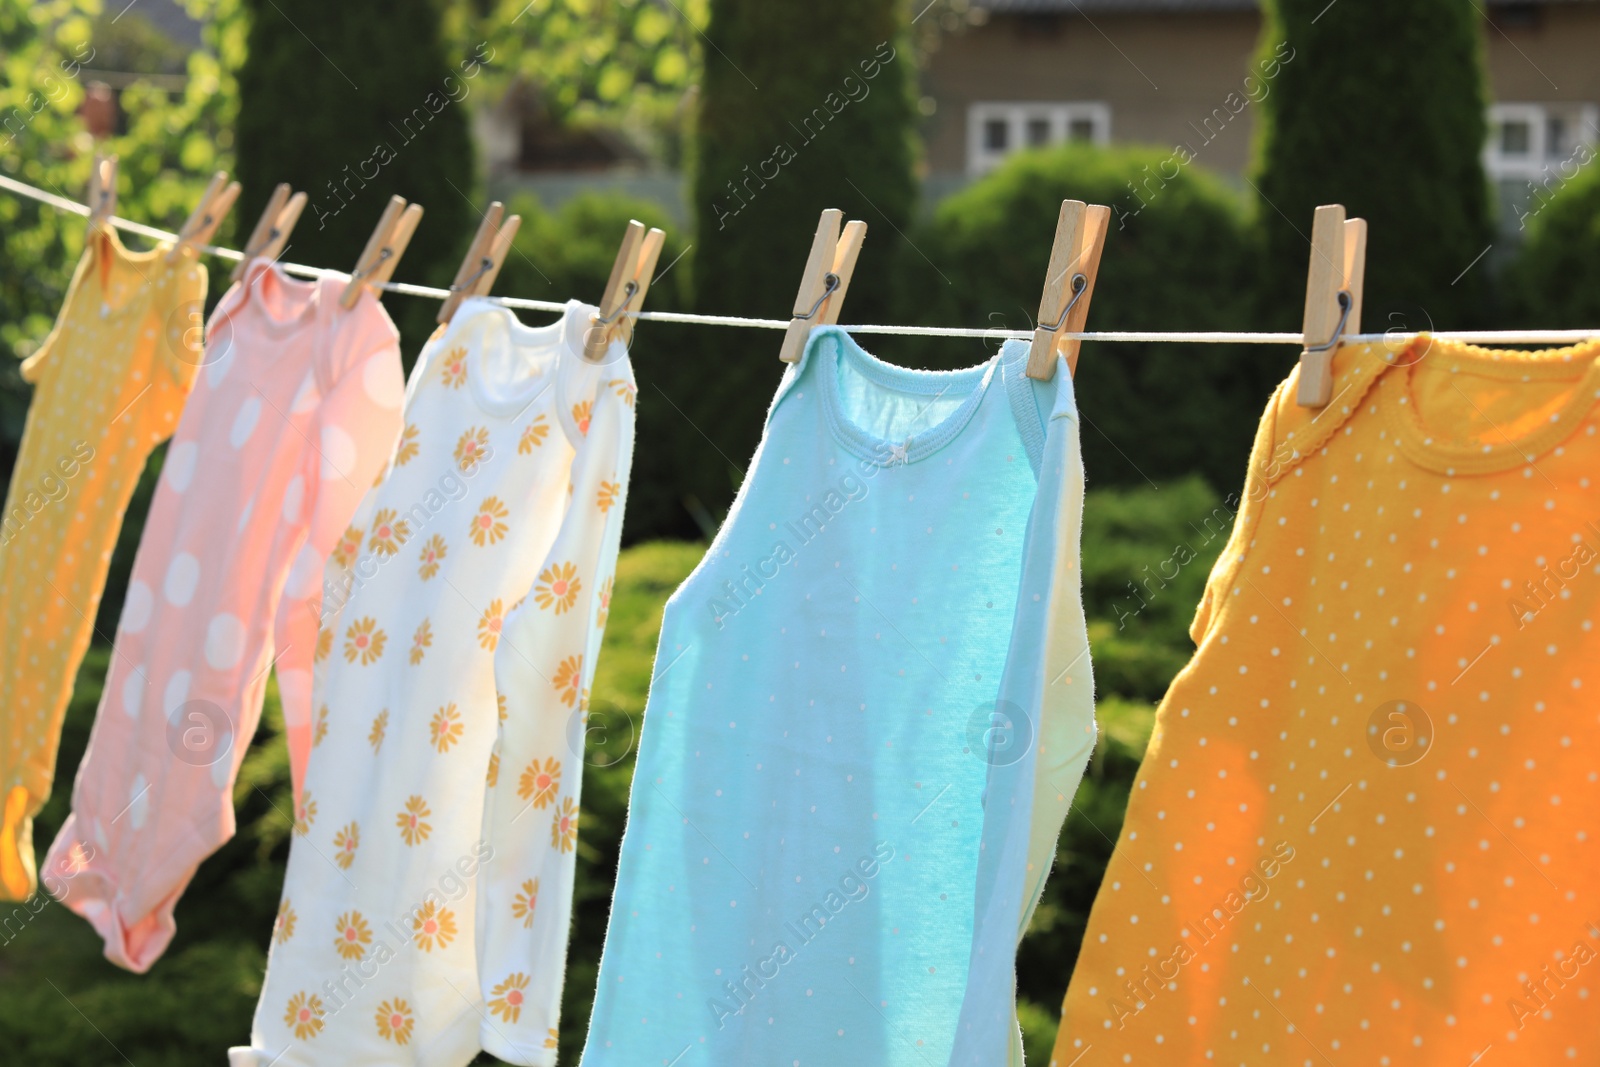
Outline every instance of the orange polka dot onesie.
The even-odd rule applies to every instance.
[[[1600,988],[1600,748],[1595,744],[1600,675],[1600,432],[1600,345],[1535,353],[1491,351],[1423,339],[1401,353],[1369,345],[1337,352],[1333,403],[1320,411],[1298,407],[1293,373],[1274,395],[1258,431],[1242,507],[1191,628],[1199,650],[1166,695],[1071,981],[1053,1060],[1060,1067],[1111,1064],[1600,1064],[1594,995]]]
[[[190,249],[169,265],[167,243],[145,253],[131,253],[109,227],[95,230],[74,274],[54,330],[20,369],[35,390],[0,523],[0,900],[26,900],[37,887],[31,823],[51,791],[62,722],[77,671],[90,639],[112,553],[128,503],[153,449],[173,432],[200,363],[200,328],[208,278]]]

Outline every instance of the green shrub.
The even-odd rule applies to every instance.
[[[927,261],[907,261],[899,317],[913,321],[1026,330],[1034,325],[1061,202],[1068,198],[1115,206],[1089,317],[1091,330],[1210,330],[1251,328],[1247,289],[1249,245],[1246,223],[1236,197],[1196,166],[1175,167],[1164,150],[1069,147],[1018,155],[990,175],[943,202],[918,243]],[[1199,470],[1217,487],[1239,486],[1264,400],[1293,359],[1288,350],[1209,345],[1090,344],[1083,346],[1077,374],[1086,467],[1093,483],[1144,484]],[[973,363],[985,356],[976,342],[964,345],[958,362]],[[1143,206],[1129,186],[1140,182]]]
[[[236,210],[248,235],[277,182],[286,182],[308,194],[308,204],[291,238],[290,260],[347,271],[353,267],[392,194],[422,205],[426,213],[393,277],[398,281],[448,286],[479,220],[474,152],[464,100],[483,76],[482,65],[490,50],[454,55],[445,42],[441,5],[435,0],[243,0],[250,17],[247,56],[239,70],[238,175],[244,188]],[[413,297],[391,296],[384,300],[400,329],[405,353],[413,357],[432,330],[437,304]]]
[[[698,310],[748,316],[788,318],[821,210],[831,207],[868,222],[873,235],[849,291],[850,320],[867,321],[885,312],[889,280],[900,257],[897,232],[909,229],[914,203],[911,88],[915,58],[903,39],[905,7],[899,0],[830,0],[801,4],[754,0],[712,0],[693,159],[692,207],[696,215],[694,285]],[[680,410],[686,433],[677,474],[683,517],[694,516],[703,534],[726,512],[760,436],[767,406],[781,374],[778,333],[723,329],[705,333],[693,357],[661,386]]]
[[[1600,317],[1600,172],[1591,164],[1544,202],[1535,202],[1527,239],[1508,273],[1507,286],[1513,325],[1550,329],[1591,327]]]
[[[1315,206],[1338,202],[1370,224],[1363,327],[1374,332],[1393,327],[1459,329],[1484,321],[1488,284],[1487,261],[1477,261],[1492,241],[1490,197],[1480,155],[1485,140],[1487,95],[1482,51],[1483,7],[1463,0],[1340,0],[1269,0],[1260,55],[1263,61],[1283,57],[1269,95],[1262,100],[1255,180],[1264,251],[1260,262],[1264,328],[1297,329],[1303,311],[1310,231]]]

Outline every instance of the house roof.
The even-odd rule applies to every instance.
[[[1116,13],[1140,14],[1145,13],[1159,13],[1252,11],[1259,8],[1261,0],[972,0],[975,6],[996,13],[1006,14],[1079,13],[1087,14]],[[1489,6],[1495,7],[1533,4],[1580,3],[1596,3],[1600,0],[1487,0]]]

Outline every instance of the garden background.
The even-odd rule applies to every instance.
[[[969,13],[965,0],[538,0],[185,0],[206,26],[204,47],[179,56],[121,0],[0,0],[0,173],[80,199],[95,145],[84,123],[81,67],[182,73],[180,91],[138,82],[121,93],[122,121],[101,147],[120,154],[119,214],[176,230],[214,168],[236,172],[245,194],[217,238],[236,247],[279,180],[320,195],[448,78],[473,86],[384,163],[373,194],[343,210],[324,197],[297,227],[289,259],[349,269],[390,191],[428,209],[396,280],[448,285],[486,199],[470,133],[473,110],[510,84],[533,85],[558,127],[620,133],[691,176],[692,226],[675,228],[658,205],[595,192],[550,209],[528,198],[507,205],[526,219],[496,292],[548,299],[598,299],[627,218],[669,227],[651,308],[782,317],[790,306],[819,209],[837,206],[872,227],[844,319],[1026,329],[1038,297],[1060,200],[1109,203],[1116,212],[1090,319],[1092,329],[1297,329],[1314,206],[1337,201],[1370,221],[1367,328],[1581,327],[1600,323],[1600,174],[1589,167],[1543,202],[1516,254],[1474,259],[1493,239],[1492,199],[1478,153],[1485,136],[1481,9],[1471,0],[1267,0],[1261,57],[1294,50],[1261,106],[1251,173],[1242,193],[1193,162],[1166,176],[1171,149],[1067,147],[1023,153],[930,210],[923,197],[917,85],[927,54]],[[1045,1062],[1089,907],[1102,878],[1161,694],[1192,652],[1186,626],[1228,529],[1260,408],[1297,354],[1289,348],[1087,344],[1077,377],[1089,482],[1083,549],[1101,737],[1060,842],[1057,866],[1018,958],[1022,1016],[1030,1062]],[[642,323],[633,350],[640,388],[638,441],[623,556],[592,705],[607,729],[591,737],[560,1049],[574,1063],[586,1028],[663,600],[694,565],[737,490],[780,371],[773,334]],[[148,976],[130,976],[105,963],[91,927],[43,897],[0,909],[0,1048],[25,1067],[212,1064],[247,1037],[288,849],[290,788],[275,689],[236,788],[239,834],[203,866],[177,909],[178,938]],[[0,348],[24,358],[48,331],[83,243],[82,219],[0,193]],[[55,836],[92,721],[129,570],[163,452],[157,450],[129,513],[66,726],[55,792],[35,831],[41,847]],[[874,87],[749,197],[732,198],[750,167],[772,157],[792,116],[809,112],[875,55]],[[977,341],[869,340],[884,358],[926,368],[976,364],[991,350]],[[0,367],[0,470],[13,463],[30,395],[9,358]],[[388,296],[410,360],[432,328],[432,303]],[[212,301],[226,288],[227,264],[212,263]]]

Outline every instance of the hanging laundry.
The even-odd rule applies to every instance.
[[[144,253],[130,252],[108,226],[94,230],[71,280],[56,326],[21,368],[22,377],[36,388],[0,522],[0,800],[0,898],[25,901],[37,887],[31,824],[51,790],[62,722],[76,674],[88,644],[123,515],[152,450],[172,433],[202,357],[197,330],[189,332],[203,310],[208,278],[190,249],[169,264],[170,243]],[[99,846],[86,840],[62,869],[47,871],[47,884],[75,876]]]
[[[1257,433],[1242,509],[1192,625],[1198,652],[1164,699],[1066,996],[1054,1061],[1059,1064],[1300,1063],[1600,1062],[1600,1046],[1581,971],[1600,951],[1600,861],[1595,842],[1600,766],[1592,739],[1600,602],[1600,529],[1593,482],[1600,467],[1600,345],[1524,354],[1423,340],[1395,356],[1379,345],[1339,349],[1330,406],[1316,411],[1296,405],[1298,371],[1277,389]]]
[[[96,926],[114,963],[142,973],[161,955],[174,932],[173,907],[202,860],[234,835],[232,783],[259,720],[268,669],[276,665],[294,767],[298,770],[313,739],[309,671],[317,639],[322,563],[396,444],[404,386],[396,330],[379,302],[366,297],[348,312],[338,305],[346,283],[335,278],[299,283],[262,261],[220,301],[208,328],[205,368],[171,443],[134,567],[93,732],[74,787],[73,810],[51,849],[50,862],[76,871],[65,904]]]
[[[1027,344],[1013,341],[985,365],[954,372],[907,371],[875,360],[838,327],[819,327],[779,387],[758,452],[729,517],[700,566],[667,602],[584,1061],[585,1067],[670,1062],[722,1065],[831,1062],[888,1065],[1021,1062],[1014,1008],[1014,952],[1053,859],[1055,839],[1094,740],[1092,685],[1077,559],[1083,480],[1071,379],[1063,365],[1050,383],[1026,378]]]
[[[517,1063],[551,1063],[554,1053],[546,1048],[564,957],[572,853],[577,831],[583,704],[602,625],[629,461],[635,389],[625,349],[617,343],[595,364],[580,357],[593,308],[574,302],[552,326],[530,330],[503,307],[472,298],[426,346],[409,383],[403,434],[389,471],[367,497],[329,563],[313,692],[318,710],[313,752],[296,810],[289,864],[250,1046],[229,1051],[234,1067],[357,1063],[462,1065],[487,1044]],[[504,675],[519,691],[497,696],[495,663],[523,659]],[[486,825],[513,839],[485,837],[485,793],[504,785]],[[480,977],[480,955],[499,969]]]

